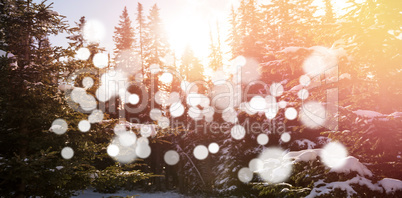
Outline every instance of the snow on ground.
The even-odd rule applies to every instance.
[[[380,117],[384,117],[385,115],[375,111],[367,110],[357,110],[352,112],[359,116],[370,118]]]
[[[384,189],[386,193],[392,193],[399,190],[402,190],[402,181],[400,180],[389,178],[384,178],[378,182]]]
[[[278,52],[287,53],[295,53],[301,49],[306,49],[303,47],[299,47],[289,46],[291,47],[287,47],[280,51]]]
[[[136,191],[120,191],[116,193],[105,194],[96,192],[94,192],[91,190],[86,190],[78,192],[78,196],[72,196],[75,198],[97,198],[115,196],[122,196],[120,197],[132,196],[137,195],[134,197],[145,198],[175,198],[184,197],[184,196],[177,193],[171,192],[159,192],[151,193]]]
[[[348,73],[344,73],[339,76],[339,80],[346,79],[351,79],[351,75]]]
[[[395,117],[393,118],[402,117],[402,112],[395,112],[388,115],[391,117]]]
[[[307,139],[302,139],[300,140],[296,140],[295,143],[298,144],[299,147],[306,146],[307,146],[307,149],[313,149],[316,145],[317,144]]]
[[[382,192],[383,190],[379,184],[373,184],[371,180],[365,178],[360,176],[358,176],[346,181],[340,181],[328,183],[323,182],[323,180],[318,180],[320,181],[315,182],[314,186],[321,186],[317,188],[313,188],[309,195],[305,198],[310,198],[319,196],[330,193],[331,192],[336,189],[340,189],[344,191],[346,191],[348,197],[350,197],[355,194],[357,194],[357,193],[350,184],[355,184],[364,185],[374,191],[378,191]]]
[[[352,156],[347,156],[345,164],[341,167],[337,168],[333,168],[329,171],[331,172],[344,173],[349,173],[352,171],[354,171],[358,173],[363,176],[366,175],[371,177],[373,175],[371,171],[367,169],[367,167],[361,163],[360,163],[358,159]]]
[[[306,162],[314,160],[320,155],[322,149],[306,149],[308,150],[294,151],[290,152],[285,155],[284,157],[290,159],[294,160],[294,162],[298,162],[302,161]]]
[[[366,175],[371,177],[373,175],[371,171],[356,158],[352,156],[348,156],[345,160],[345,164],[342,166],[338,168],[333,168],[329,171],[331,172],[342,173],[349,173],[353,171],[357,172],[359,175],[364,176]],[[321,155],[322,151],[322,149],[308,149],[304,150],[298,151],[293,151],[286,154],[284,157],[290,159],[295,161],[293,162],[298,162],[302,161],[306,162],[317,159],[317,157]]]
[[[382,121],[387,121],[391,118],[398,118],[402,117],[402,112],[396,112],[389,114],[383,114],[375,111],[367,110],[359,110],[361,109],[352,112],[358,116],[370,119],[370,120],[377,119],[381,120]]]
[[[330,193],[335,189],[340,189],[346,191],[348,196],[349,197],[357,193],[350,184],[356,184],[368,186],[367,187],[372,190],[375,191],[383,192],[384,189],[386,193],[393,193],[402,190],[402,181],[400,180],[389,178],[385,178],[381,180],[377,183],[374,183],[370,180],[364,177],[365,176],[373,177],[373,173],[364,165],[356,158],[352,156],[348,156],[346,159],[346,163],[342,167],[330,169],[330,172],[343,173],[349,173],[353,171],[358,173],[359,175],[349,180],[345,181],[341,181],[326,183],[322,180],[317,181],[313,186],[321,186],[319,187],[313,188],[309,195],[306,197],[314,197]],[[322,149],[306,149],[308,150],[295,151],[289,152],[284,156],[289,159],[294,160],[294,162],[307,161],[315,160],[322,153]]]
[[[304,85],[299,84],[293,87],[288,91],[292,92],[296,92],[304,88]]]

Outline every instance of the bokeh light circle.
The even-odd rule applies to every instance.
[[[263,151],[258,158],[259,159],[263,162],[262,168],[256,171],[260,176],[262,179],[268,182],[273,183],[278,183],[283,182],[288,179],[292,171],[292,163],[289,158],[285,158],[285,152],[283,149],[274,147],[272,148],[268,148]]]
[[[313,101],[309,101],[311,102],[304,103],[300,112],[299,115],[301,121],[306,127],[314,129],[323,126],[326,120],[326,111],[323,105],[318,102]]]
[[[208,154],[208,148],[206,146],[202,145],[199,145],[194,148],[193,153],[194,157],[199,160],[203,160],[207,158]]]
[[[246,183],[250,182],[251,181],[253,177],[253,173],[249,168],[245,167],[244,167],[240,169],[238,173],[238,177],[241,182]]]
[[[119,147],[113,144],[110,144],[107,148],[107,154],[112,157],[114,157],[118,155],[119,153]]]
[[[61,156],[65,159],[71,159],[74,155],[74,150],[70,147],[64,147],[61,151]]]
[[[284,133],[282,133],[281,136],[281,141],[284,142],[289,142],[291,138],[290,133],[286,132]]]
[[[82,132],[88,132],[90,130],[91,126],[90,122],[87,120],[81,120],[78,125],[79,130]]]
[[[292,107],[290,107],[285,110],[285,115],[286,119],[290,120],[294,120],[297,116],[297,110],[294,108]]]
[[[260,134],[257,136],[257,140],[258,144],[262,145],[266,145],[268,143],[269,139],[268,135],[264,134]]]
[[[231,130],[231,134],[232,138],[237,139],[235,140],[239,140],[245,137],[246,132],[243,126],[239,125],[234,125],[236,126],[233,126]]]
[[[109,63],[108,56],[109,55],[102,53],[98,53],[94,55],[93,59],[93,63],[95,67],[100,68],[100,69],[105,67],[108,66],[108,61]]]
[[[208,147],[209,152],[213,154],[217,153],[219,150],[220,149],[218,144],[216,143],[210,143]]]
[[[63,119],[57,118],[59,119],[57,119],[53,121],[51,126],[50,131],[55,133],[59,135],[63,134],[67,131],[68,127],[68,126],[67,122]]]
[[[345,165],[348,153],[346,148],[341,143],[337,142],[331,142],[329,143],[323,147],[321,154],[322,162],[328,167],[333,168],[335,169],[340,168]]]
[[[180,159],[180,158],[179,154],[175,151],[174,150],[170,150],[166,152],[164,156],[164,161],[169,165],[174,165],[178,163]]]

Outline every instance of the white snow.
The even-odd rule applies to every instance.
[[[157,132],[156,131],[157,127],[158,129],[158,125],[154,124],[142,124],[134,123],[126,122],[126,126],[128,126],[132,128],[136,128],[138,130],[142,128],[150,128],[152,130],[150,136],[155,136]]]
[[[288,91],[292,92],[296,92],[304,88],[304,85],[299,84],[293,87]]]
[[[60,14],[56,11],[48,9],[46,11],[51,15],[59,16]]]
[[[60,84],[58,88],[59,88],[60,91],[64,91],[69,90],[75,88],[73,86],[66,84]]]
[[[356,194],[356,192],[347,182],[334,182],[326,184],[322,181],[323,180],[319,180],[319,181],[315,183],[315,186],[322,184],[325,184],[324,186],[317,188],[313,188],[309,195],[305,197],[307,198],[311,198],[319,196],[326,194],[328,194],[332,191],[337,188],[343,190],[347,192],[348,196],[349,197],[354,194]]]
[[[344,73],[339,76],[339,80],[344,79],[351,79],[351,75],[348,73]]]
[[[390,117],[393,118],[401,118],[402,116],[402,112],[394,112],[390,114],[383,114],[375,111],[367,110],[355,110],[357,111],[353,111],[353,113],[359,116],[370,119],[370,120],[375,119],[377,119],[383,121],[388,121]]]
[[[90,198],[109,197],[126,197],[135,195],[140,197],[143,198],[171,198],[182,197],[180,194],[172,192],[159,192],[151,193],[136,191],[120,191],[116,193],[102,194],[103,193],[93,192],[94,191],[88,189],[81,192],[77,192],[78,194],[77,196],[73,196],[73,197],[78,198]]]
[[[318,180],[320,181],[315,182],[314,186],[320,186],[318,185],[322,186],[318,188],[313,188],[309,195],[305,198],[310,198],[319,196],[330,193],[332,191],[336,189],[340,189],[347,192],[347,197],[351,197],[353,195],[358,193],[352,188],[351,184],[355,184],[364,185],[374,191],[378,191],[382,192],[382,188],[377,184],[373,184],[372,181],[360,176],[357,176],[347,181],[340,181],[328,183],[324,183],[323,180]]]
[[[386,193],[392,193],[399,190],[402,190],[402,181],[400,180],[389,178],[385,178],[381,180],[377,183],[383,187]]]
[[[278,52],[289,53],[294,53],[301,49],[306,49],[302,47],[298,47],[290,46],[291,47],[287,47],[280,51]]]
[[[320,154],[322,149],[306,149],[308,150],[294,151],[290,152],[285,155],[284,157],[290,159],[294,160],[294,162],[298,162],[302,161],[307,162],[313,160],[315,160]]]
[[[60,130],[64,128],[60,125],[52,125],[49,129],[50,132],[54,132],[56,130]]]
[[[356,158],[352,156],[348,156],[345,160],[345,164],[342,166],[338,168],[332,168],[331,167],[330,172],[343,173],[349,173],[353,171],[357,172],[359,175],[364,176],[373,176],[372,172],[364,165]],[[314,160],[318,157],[316,156],[321,156],[322,150],[323,149],[309,149],[305,150],[288,152],[284,157],[293,160],[296,162],[304,161],[305,162],[309,161]]]
[[[307,149],[313,149],[316,145],[317,144],[307,139],[300,139],[302,140],[298,140],[294,141],[298,144],[299,147],[303,147],[303,146],[307,145]]]
[[[395,112],[388,115],[395,118],[399,117],[402,117],[402,112]]]
[[[358,159],[352,156],[348,156],[345,161],[345,164],[341,167],[337,168],[333,168],[329,171],[331,172],[344,173],[350,173],[351,171],[355,171],[360,175],[364,176],[366,175],[371,177],[373,175],[371,171],[367,169],[367,167],[361,163],[360,163]]]
[[[326,144],[330,142],[332,140],[330,138],[323,136],[319,136],[318,138],[317,136],[318,143],[321,144]]]
[[[12,70],[14,70],[18,68],[18,64],[16,60],[15,62],[10,63],[10,66]]]
[[[385,115],[375,111],[367,110],[355,110],[357,111],[353,111],[353,113],[359,116],[360,116],[364,117],[369,118],[384,117]]]

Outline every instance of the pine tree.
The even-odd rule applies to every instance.
[[[232,49],[232,59],[240,55],[257,59],[257,60],[261,61],[263,56],[262,55],[264,51],[263,49],[262,34],[263,36],[262,21],[262,14],[258,8],[256,2],[253,0],[242,0],[238,9],[236,13],[232,6],[230,19],[229,19],[231,26],[231,33],[228,40]]]
[[[193,82],[194,81],[203,80],[204,76],[204,70],[203,66],[200,62],[200,60],[196,57],[195,56],[193,51],[190,46],[187,46],[185,50],[184,51],[182,58],[181,72],[187,81]]]
[[[212,31],[210,31],[210,51],[211,51],[208,58],[209,58],[209,67],[214,71],[218,70],[218,69],[223,67],[223,60],[221,48],[220,35],[219,26],[217,22],[217,43],[215,44],[212,33]]]
[[[287,47],[292,46],[313,46],[312,40],[313,36],[312,35],[316,21],[312,15],[315,13],[315,7],[311,5],[312,0],[306,1],[284,1],[274,0],[271,4],[263,6],[264,10],[265,16],[264,24],[267,24],[267,33],[265,36],[269,39],[267,44],[270,50],[275,51],[279,51]]]
[[[315,27],[314,28],[317,33],[315,35],[313,39],[316,44],[316,45],[330,47],[333,45],[337,37],[339,40],[339,35],[336,34],[336,30],[337,26],[336,21],[337,20],[335,15],[333,11],[334,9],[331,1],[330,0],[326,0],[324,1],[325,7],[325,15],[321,17],[320,22],[321,23],[316,23]]]
[[[71,34],[73,35],[65,37],[69,40],[70,40],[69,45],[68,53],[69,55],[77,53],[76,52],[76,51],[83,47],[87,48],[90,52],[90,56],[87,61],[91,63],[94,55],[99,52],[104,52],[105,50],[104,48],[100,47],[100,43],[94,42],[87,42],[84,38],[84,33],[83,33],[86,22],[85,16],[82,16],[79,21],[80,22],[75,22],[76,26],[69,29],[72,33]]]
[[[48,132],[52,121],[60,116],[65,118],[71,116],[66,114],[62,105],[63,101],[57,91],[58,78],[62,65],[55,60],[65,51],[60,48],[51,46],[48,39],[49,35],[67,31],[68,27],[62,16],[50,10],[51,6],[44,3],[35,4],[28,1],[8,1],[2,3],[4,13],[1,17],[1,31],[6,36],[1,38],[1,49],[13,54],[14,57],[1,60],[1,89],[0,104],[2,108],[0,122],[1,142],[0,165],[2,170],[0,174],[1,182],[0,192],[1,196],[8,197],[42,196],[49,197],[70,197],[74,191],[86,186],[88,182],[80,171],[73,173],[74,167],[83,168],[80,163],[68,162],[60,157],[60,151],[66,141],[65,137]],[[65,167],[55,172],[56,166]]]
[[[231,26],[230,34],[228,35],[228,39],[225,41],[228,42],[231,49],[230,51],[232,56],[231,58],[233,59],[242,54],[239,51],[240,42],[238,26],[238,16],[235,10],[234,9],[233,4],[231,8],[231,13],[229,18],[229,22]]]
[[[138,38],[139,44],[139,50],[141,58],[141,62],[142,74],[144,74],[144,62],[145,56],[144,58],[145,50],[145,45],[144,47],[146,40],[146,32],[147,26],[146,28],[147,22],[146,24],[145,17],[143,11],[143,7],[141,3],[138,3],[137,8],[137,16],[136,20],[138,24],[137,29],[139,40]]]
[[[245,36],[243,38],[242,48],[244,49],[244,56],[252,57],[260,61],[262,60],[263,49],[262,42],[262,33],[261,12],[259,11],[255,1],[253,0],[249,0],[245,6],[245,13],[243,13],[241,18],[246,28],[241,36]]]
[[[399,111],[397,107],[401,106],[400,96],[402,91],[398,85],[394,83],[399,82],[400,74],[397,70],[401,68],[401,56],[397,54],[401,51],[402,41],[397,38],[400,33],[399,27],[401,23],[400,11],[402,6],[401,1],[374,1],[370,0],[359,4],[355,3],[351,6],[350,11],[343,18],[344,21],[338,28],[337,34],[343,39],[345,48],[349,54],[353,55],[352,67],[348,68],[359,72],[361,80],[365,79],[369,71],[375,75],[375,80],[378,84],[378,95],[376,96],[379,109],[382,113],[391,113],[395,111]]]
[[[333,23],[335,19],[333,11],[333,7],[331,1],[332,0],[326,0],[324,1],[325,5],[325,22],[328,23]]]
[[[126,166],[116,166],[115,162],[105,154],[105,149],[114,133],[110,129],[114,126],[115,122],[106,123],[97,125],[93,124],[89,132],[83,133],[78,130],[78,122],[88,118],[84,114],[76,111],[69,107],[67,103],[68,99],[58,88],[59,83],[67,78],[61,73],[90,65],[90,61],[84,61],[72,60],[71,50],[67,50],[60,47],[51,45],[48,38],[51,35],[63,32],[70,33],[71,29],[66,24],[62,16],[51,10],[51,5],[31,3],[30,1],[8,1],[3,4],[5,13],[0,19],[0,32],[4,33],[5,37],[1,37],[1,49],[13,54],[13,57],[1,59],[0,90],[0,104],[1,108],[0,119],[0,151],[0,168],[4,171],[0,171],[0,196],[9,197],[24,197],[28,196],[53,197],[71,197],[76,191],[87,188],[90,184],[98,190],[103,190],[106,186],[109,190],[111,186],[107,181],[111,179],[118,182],[117,189],[126,184],[131,184],[141,179],[147,178],[147,174],[142,173]],[[68,131],[60,136],[52,132],[52,122],[59,118],[66,120],[68,124]],[[73,158],[69,160],[61,158],[60,151],[67,146],[73,148],[74,154]],[[60,56],[67,56],[70,61],[64,62],[57,61]],[[119,173],[124,169],[130,171],[130,176],[123,176]],[[83,76],[76,76],[74,86],[80,86],[79,79]],[[97,172],[103,177],[95,178],[89,177]],[[87,90],[92,96],[94,92],[95,87]]]
[[[150,13],[148,17],[147,30],[146,52],[145,54],[147,66],[148,67],[152,64],[158,64],[162,67],[162,58],[168,53],[169,49],[169,48],[166,36],[164,32],[162,21],[160,17],[159,10],[157,4],[153,4],[155,5],[150,9]]]
[[[70,47],[75,47],[73,48],[78,49],[84,46],[84,43],[85,41],[83,33],[86,22],[85,16],[82,16],[79,21],[80,22],[75,22],[76,26],[76,27],[71,28],[72,33],[73,32],[77,32],[77,34],[73,34],[73,35],[67,37],[67,39],[71,40],[71,42],[69,42]]]
[[[128,12],[126,7],[124,7],[124,9],[121,16],[120,15],[120,20],[118,26],[115,27],[115,32],[114,30],[115,35],[113,37],[116,47],[114,52],[115,52],[117,59],[126,51],[132,50],[133,47],[135,43],[134,34],[134,30],[132,26],[131,21],[128,15]]]

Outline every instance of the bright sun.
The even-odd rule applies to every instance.
[[[216,42],[217,36],[217,28],[216,24],[218,23],[222,26],[219,27],[221,42],[223,41],[222,36],[228,33],[224,31],[228,28],[223,26],[227,21],[226,14],[230,11],[226,10],[230,7],[232,0],[228,1],[202,1],[186,0],[180,8],[178,8],[166,18],[165,22],[167,31],[171,46],[175,49],[176,56],[181,57],[186,46],[190,46],[197,57],[204,61],[209,54],[210,40],[210,32],[212,29],[213,36]]]
[[[351,4],[346,0],[332,0],[331,3],[332,4],[334,13],[339,17],[347,13],[348,11],[346,8]],[[314,0],[313,5],[314,5],[318,6],[319,10],[314,14],[314,16],[318,16],[325,15],[325,5],[323,0]],[[361,3],[365,1],[366,0],[354,0],[356,4],[357,3]]]
[[[197,16],[192,14],[187,15],[182,17],[168,22],[167,30],[169,35],[170,43],[175,50],[175,53],[180,56],[184,53],[183,52],[187,45],[189,45],[197,56],[203,57],[207,56],[210,41],[209,38],[209,28],[204,26],[206,22],[201,19]]]

